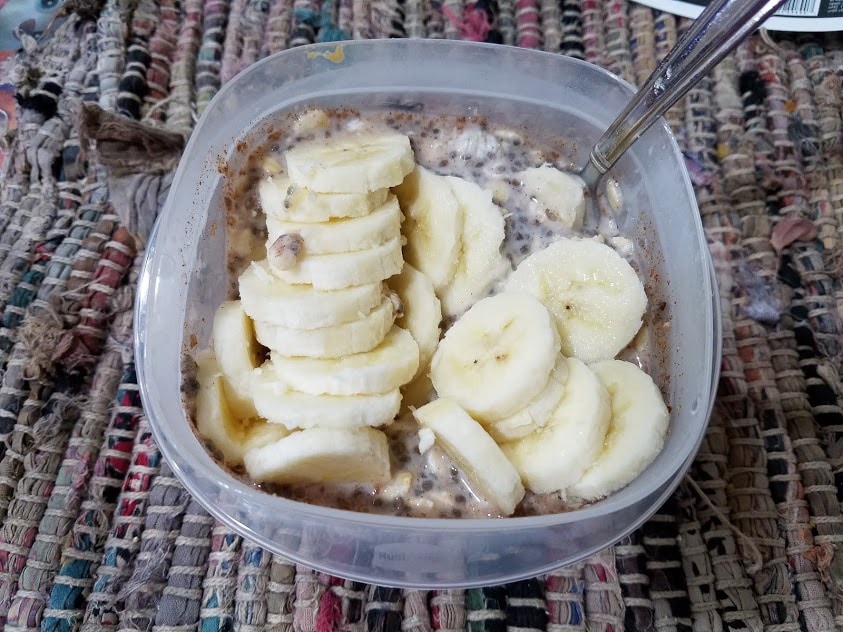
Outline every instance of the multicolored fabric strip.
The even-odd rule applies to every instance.
[[[369,585],[321,573],[264,550],[213,520],[179,483],[162,459],[140,405],[132,348],[132,297],[146,237],[173,178],[166,169],[116,179],[81,142],[77,119],[83,101],[186,138],[220,86],[261,57],[300,45],[373,37],[449,38],[534,48],[598,63],[631,83],[643,83],[689,22],[626,0],[137,0],[66,4],[67,17],[49,39],[27,39],[6,69],[17,98],[16,124],[0,174],[0,623],[7,630],[161,631],[272,630],[282,632],[563,632],[571,630],[823,630],[843,628],[843,385],[843,257],[843,37],[837,34],[758,33],[718,66],[666,115],[688,168],[718,278],[724,345],[715,413],[693,466],[671,499],[642,527],[609,549],[545,576],[472,590],[411,590]]]

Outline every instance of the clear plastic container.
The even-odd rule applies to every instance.
[[[464,587],[494,584],[531,576],[583,559],[634,530],[664,502],[686,471],[704,434],[715,394],[720,352],[720,328],[714,277],[694,197],[680,152],[665,123],[657,124],[644,135],[612,170],[624,193],[627,215],[621,227],[646,252],[648,293],[665,301],[671,320],[654,376],[667,386],[672,418],[665,448],[651,466],[624,489],[586,508],[557,515],[499,519],[426,519],[370,515],[307,505],[264,493],[224,472],[195,438],[180,401],[180,359],[190,337],[206,346],[215,309],[225,296],[225,239],[220,158],[236,169],[235,145],[270,114],[311,104],[375,109],[400,104],[433,113],[478,113],[549,136],[572,138],[566,147],[574,164],[583,164],[592,143],[629,99],[632,88],[611,74],[589,64],[561,56],[509,47],[449,41],[384,40],[310,46],[290,50],[256,63],[223,87],[203,116],[189,142],[147,250],[136,305],[136,358],[144,407],[156,439],[177,477],[210,513],[242,535],[282,556],[339,576],[387,586]]]

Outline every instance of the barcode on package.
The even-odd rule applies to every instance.
[[[834,31],[843,32],[843,0],[786,0],[775,14],[764,23],[763,28],[775,31],[807,32],[826,33]],[[633,1],[653,8],[689,18],[696,18],[712,0],[635,0]]]
[[[818,16],[820,10],[821,0],[788,0],[785,4],[784,3],[774,15],[781,16],[805,17],[810,16]]]

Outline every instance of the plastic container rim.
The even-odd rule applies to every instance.
[[[421,532],[496,530],[501,531],[523,531],[572,523],[618,512],[645,499],[646,493],[619,501],[617,493],[592,505],[568,512],[547,515],[498,518],[417,518],[365,513],[308,504],[265,493],[234,477],[214,463],[219,485],[242,494],[259,494],[282,511],[290,511],[306,516],[339,521],[348,526],[355,525]],[[247,533],[260,544],[272,549],[273,543],[204,498],[190,477],[185,475],[168,441],[157,441],[158,436],[165,436],[164,425],[155,414],[154,396],[146,379],[144,327],[147,313],[148,295],[154,284],[151,272],[156,237],[164,215],[176,191],[172,187],[149,237],[139,277],[134,309],[135,326],[133,338],[139,389],[144,409],[160,450],[178,479],[212,515],[239,531]],[[706,360],[711,378],[709,389],[707,411],[691,449],[679,466],[663,478],[663,483],[674,477],[678,480],[690,465],[704,437],[714,404],[722,340],[719,310],[712,304],[718,298],[717,284],[700,217],[695,195],[674,136],[667,122],[662,118],[656,123],[668,136],[671,151],[681,167],[692,208],[692,220],[696,227],[697,238],[708,274],[703,276],[704,291],[714,300],[704,306],[704,319],[714,324],[713,352]],[[250,73],[287,55],[331,50],[340,45],[346,47],[396,47],[438,48],[445,44],[453,47],[499,49],[502,45],[459,41],[417,40],[359,40],[308,45],[275,53],[247,67],[221,88],[209,103],[186,145],[174,178],[174,184],[179,181],[184,159],[191,154],[199,139],[203,124],[211,112]],[[579,66],[590,73],[598,73],[620,85],[632,95],[636,89],[623,79],[600,67],[588,62],[543,51],[506,47],[509,53],[527,58],[539,56],[557,57],[574,66]],[[239,138],[260,121],[252,121],[251,127],[238,133]],[[189,424],[185,415],[181,420]]]

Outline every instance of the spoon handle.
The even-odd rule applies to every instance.
[[[597,142],[592,150],[589,161],[580,175],[592,190],[600,178],[644,131],[728,54],[753,32],[783,4],[785,0],[713,0],[702,12],[654,71],[629,104]]]

